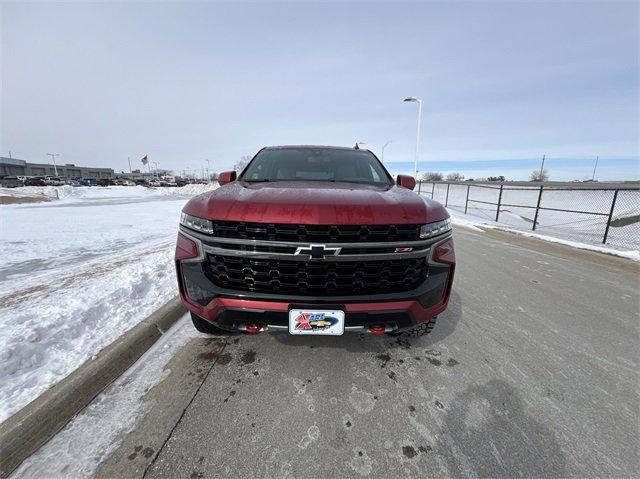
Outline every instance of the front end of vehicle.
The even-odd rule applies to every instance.
[[[422,224],[299,224],[212,220],[182,213],[175,258],[181,298],[186,307],[196,316],[224,330],[239,330],[253,333],[269,330],[290,329],[290,310],[336,310],[344,313],[344,331],[366,331],[378,334],[402,331],[428,322],[447,308],[455,269],[455,257],[449,217]]]

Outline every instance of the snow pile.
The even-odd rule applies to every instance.
[[[188,198],[160,194],[155,190],[142,187],[70,188],[72,193],[59,200],[36,204],[6,205],[0,207],[0,336],[0,422],[17,411],[177,294],[176,280],[172,259],[180,212]]]
[[[188,316],[184,316],[148,351],[127,371],[94,400],[90,405],[70,421],[68,425],[21,465],[10,477],[15,478],[60,477],[91,478],[101,462],[117,449],[123,436],[134,428],[139,418],[150,409],[151,404],[142,400],[144,396],[154,385],[163,380],[167,373],[165,366],[180,348],[193,338],[201,336],[191,325]]]
[[[182,187],[160,187],[152,188],[160,194],[166,195],[181,196],[187,196],[189,197],[194,196],[213,190],[217,189],[219,187],[218,183],[210,183],[206,184],[189,184]]]
[[[96,186],[90,187],[86,186],[74,187],[69,185],[37,187],[32,186],[13,188],[0,188],[0,196],[44,196],[51,199],[76,200],[92,199],[117,198],[129,197],[134,198],[152,197],[160,195],[169,196],[192,197],[215,189],[219,187],[218,183],[211,183],[207,184],[189,184],[182,187],[147,187],[139,185],[135,186],[112,186],[100,187]]]

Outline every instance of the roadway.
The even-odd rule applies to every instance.
[[[193,339],[171,360],[167,377],[151,391],[150,409],[97,471],[97,477],[201,478],[216,477],[514,477],[626,477],[639,471],[638,314],[640,301],[637,263],[496,231],[482,232],[459,228],[454,232],[458,265],[451,304],[430,336],[409,340],[352,333],[339,338],[292,337],[284,333]]]

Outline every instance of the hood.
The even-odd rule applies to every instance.
[[[211,220],[249,222],[296,224],[357,224],[362,225],[385,224],[422,224],[448,218],[448,213],[439,203],[425,198],[405,188],[396,186],[388,187],[347,183],[301,182],[246,183],[235,181],[217,189],[198,196],[190,200],[183,210],[187,214]]]

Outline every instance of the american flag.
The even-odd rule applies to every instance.
[[[148,159],[146,154],[141,160],[141,162],[143,165],[147,165],[148,163]]]

